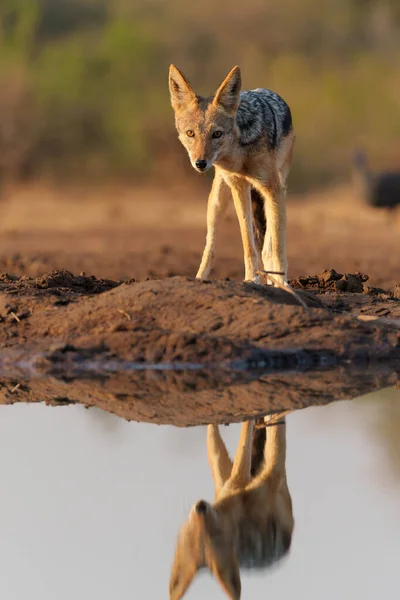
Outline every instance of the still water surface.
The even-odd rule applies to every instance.
[[[178,531],[192,504],[201,498],[213,500],[213,484],[207,460],[205,427],[184,429],[128,422],[96,409],[86,410],[79,405],[57,408],[21,404],[1,407],[0,432],[0,597],[6,600],[38,600],[168,598],[169,575]],[[287,600],[295,597],[319,600],[394,598],[398,595],[400,543],[400,389],[388,388],[352,401],[337,402],[324,407],[309,407],[287,416],[287,477],[292,497],[295,525],[290,553],[278,566],[263,572],[242,572],[242,598],[268,598]],[[206,571],[198,575],[184,598],[195,600],[226,597],[216,581]],[[229,449],[234,454],[241,425],[220,428]]]

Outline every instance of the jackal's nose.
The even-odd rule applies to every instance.
[[[198,514],[205,514],[207,511],[207,503],[203,500],[200,501],[196,503],[195,509]]]
[[[203,171],[207,168],[207,161],[202,159],[201,159],[195,161],[195,165],[198,170]]]

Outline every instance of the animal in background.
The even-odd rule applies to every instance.
[[[400,171],[390,171],[378,173],[373,173],[370,168],[365,154],[363,150],[359,149],[354,153],[353,160],[353,179],[356,190],[359,195],[364,202],[372,207],[381,208],[393,209],[400,204]]]
[[[285,101],[273,91],[261,88],[241,92],[241,74],[238,66],[233,68],[213,95],[208,97],[197,96],[186,77],[172,64],[169,71],[169,86],[172,106],[175,113],[175,122],[180,140],[187,151],[192,165],[198,172],[204,172],[214,165],[215,173],[207,209],[207,231],[206,244],[196,278],[208,279],[214,262],[216,242],[219,223],[232,197],[238,218],[244,251],[245,279],[258,283],[260,279],[258,272],[260,258],[265,271],[283,273],[274,276],[278,284],[287,283],[286,230],[286,181],[290,168],[295,137],[292,122],[291,112]]]
[[[231,600],[239,600],[241,595],[240,568],[253,569],[266,569],[287,554],[290,548],[294,523],[291,498],[286,479],[286,428],[285,417],[276,422],[270,422],[272,417],[265,417],[267,428],[255,429],[253,420],[243,423],[238,447],[234,461],[231,461],[217,425],[208,425],[207,434],[208,457],[215,486],[215,499],[213,504],[200,499],[192,508],[187,521],[180,530],[170,580],[170,600],[180,600],[200,569],[208,567],[219,582]]]

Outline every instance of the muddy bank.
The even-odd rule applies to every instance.
[[[354,317],[357,310],[348,298],[358,298],[365,309],[376,310],[376,302],[389,303],[393,314],[397,314],[399,302],[396,298],[336,291],[335,295],[296,290],[308,308],[300,306],[296,297],[280,289],[235,281],[203,282],[183,277],[156,280],[117,282],[58,271],[37,278],[0,276],[0,403],[43,402],[54,405],[80,403],[88,407],[96,406],[130,420],[191,425],[216,421],[220,422],[241,421],[245,416],[264,414],[272,410],[297,408],[355,396],[396,382],[400,367],[400,331],[393,320],[361,321]],[[164,370],[145,370],[150,364]],[[339,300],[349,311],[336,308]],[[180,371],[165,370],[167,364]]]
[[[340,360],[363,357],[369,360],[394,358],[400,347],[400,331],[381,323],[363,322],[345,314],[337,314],[326,306],[319,297],[308,291],[297,291],[309,308],[300,307],[297,299],[285,291],[271,287],[233,281],[202,282],[182,277],[159,280],[115,282],[80,276],[61,271],[34,279],[25,277],[17,279],[4,276],[0,282],[0,343],[2,348],[25,347],[31,350],[62,355],[63,347],[72,346],[76,354],[99,352],[110,357],[141,363],[194,363],[205,364],[228,363],[238,359],[248,359],[263,350],[300,349],[331,352]],[[392,304],[398,306],[399,300],[391,299]]]
[[[56,376],[40,379],[22,380],[18,377],[9,379],[0,378],[0,404],[13,404],[21,402],[37,403],[42,402],[50,406],[63,407],[73,404],[79,404],[89,408],[94,406],[128,420],[179,426],[202,425],[215,422],[222,423],[240,422],[251,416],[262,416],[271,412],[287,409],[291,410],[320,405],[343,399],[351,399],[366,393],[395,384],[398,379],[400,367],[381,364],[367,369],[354,366],[299,372],[264,373],[260,370],[251,372],[205,371],[139,371],[128,373],[109,373],[90,378],[79,378]]]

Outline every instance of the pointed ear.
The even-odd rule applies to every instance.
[[[174,563],[171,572],[169,588],[170,600],[180,600],[192,582],[197,570],[196,564],[192,557],[189,556],[178,548],[175,557]]]
[[[241,592],[241,584],[239,566],[235,554],[229,549],[229,555],[223,557],[213,556],[210,565],[211,570],[218,581],[231,600],[240,600]]]
[[[232,114],[236,112],[240,100],[241,78],[240,68],[236,65],[229,73],[216,92],[213,101],[213,105],[221,107],[228,112]]]
[[[186,104],[196,99],[196,95],[193,90],[190,84],[184,76],[172,63],[169,70],[169,86],[171,99],[171,103],[174,109],[177,110]]]

